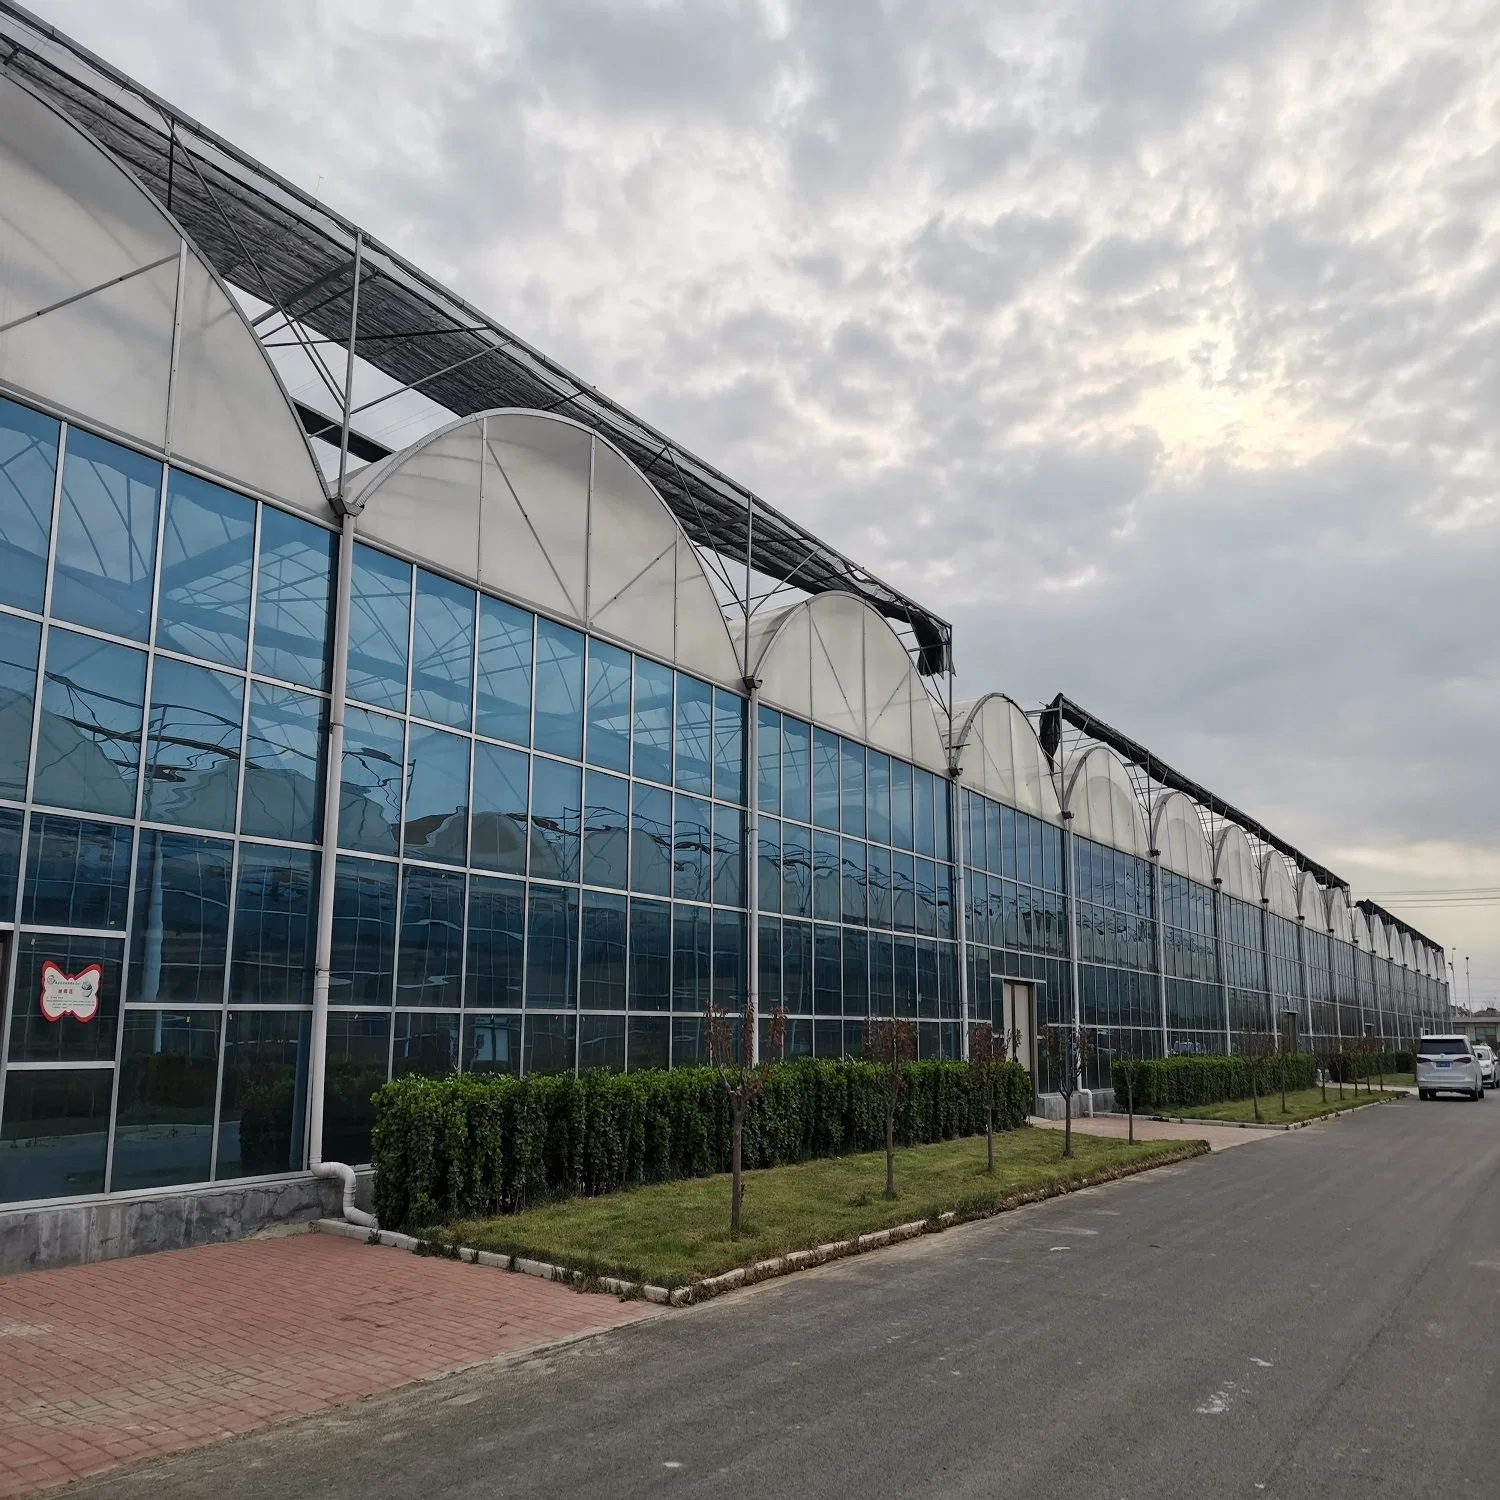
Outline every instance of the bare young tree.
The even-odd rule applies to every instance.
[[[1128,1128],[1128,1141],[1134,1143],[1134,1113],[1143,1073],[1145,1059],[1132,1031],[1126,1031],[1122,1043],[1114,1055],[1114,1071],[1124,1085],[1127,1106]]]
[[[1005,1040],[989,1023],[978,1023],[971,1027],[969,1049],[969,1068],[979,1087],[984,1101],[986,1118],[987,1172],[994,1173],[994,1118],[996,1102],[1007,1059]]]
[[[863,1056],[875,1065],[885,1103],[886,1199],[895,1199],[894,1154],[895,1121],[900,1099],[906,1087],[908,1066],[917,1057],[918,1039],[916,1022],[904,1019],[872,1018],[866,1029],[863,1046]]]
[[[1240,1054],[1245,1064],[1251,1087],[1254,1118],[1259,1121],[1263,1118],[1260,1105],[1260,1098],[1267,1075],[1273,1066],[1278,1052],[1278,1039],[1274,1033],[1261,1031],[1248,1031],[1239,1034]]]
[[[1072,1118],[1072,1100],[1094,1051],[1092,1034],[1089,1028],[1053,1023],[1046,1027],[1043,1034],[1043,1046],[1054,1085],[1065,1101],[1064,1158],[1072,1158],[1071,1122]]]
[[[752,1063],[754,1012],[748,1005],[739,1016],[711,1000],[703,1017],[709,1062],[719,1075],[730,1104],[732,1131],[731,1201],[731,1238],[740,1237],[743,1199],[743,1125],[749,1105],[764,1092],[772,1063],[781,1052],[786,1026],[786,1012],[779,1007],[768,1016],[768,1042],[760,1063]]]
[[[1322,1103],[1327,1103],[1327,1085],[1328,1075],[1332,1065],[1333,1053],[1331,1046],[1325,1042],[1318,1049],[1316,1056],[1319,1083],[1321,1088]]]

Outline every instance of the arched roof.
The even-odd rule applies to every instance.
[[[1224,892],[1245,902],[1258,905],[1261,899],[1259,871],[1246,835],[1238,825],[1226,824],[1218,834],[1214,847],[1214,870]]]
[[[564,416],[508,409],[463,418],[358,473],[347,489],[359,536],[568,622],[621,642],[714,682],[742,691],[742,674],[724,619],[697,555],[672,513],[638,469],[603,438]]]
[[[1049,761],[1026,714],[1007,696],[993,692],[973,702],[958,705],[955,711],[956,732],[953,745],[964,785],[999,802],[1054,823],[1060,822],[1060,808]]]
[[[1399,934],[1399,960],[1406,968],[1416,970],[1416,962],[1414,946],[1409,935],[1403,932]]]
[[[1359,947],[1367,952],[1372,952],[1372,941],[1368,922],[1362,909],[1356,905],[1350,907],[1350,922],[1353,942]]]
[[[1344,942],[1352,942],[1354,938],[1352,911],[1347,890],[1337,886],[1329,891],[1328,900],[1329,928],[1335,938]]]
[[[332,513],[310,447],[285,391],[236,302],[181,231],[128,172],[76,126],[8,75],[0,74],[0,239],[5,264],[0,337],[0,385],[77,414],[87,422],[240,486],[326,517]]]
[[[761,681],[761,701],[944,775],[949,765],[935,710],[902,642],[879,612],[852,594],[825,592],[780,610],[751,618],[748,653],[752,674]]]
[[[1370,942],[1370,950],[1375,957],[1389,959],[1391,955],[1390,945],[1384,922],[1378,915],[1370,914],[1367,918]]]
[[[1159,800],[1155,814],[1153,840],[1163,867],[1206,885],[1211,885],[1214,879],[1213,858],[1196,806],[1184,793],[1172,791]]]
[[[1266,850],[1261,869],[1261,893],[1269,911],[1275,914],[1294,921],[1298,918],[1297,896],[1285,858],[1274,850]]]
[[[1141,857],[1147,857],[1152,847],[1140,803],[1123,763],[1107,748],[1096,745],[1088,749],[1066,772],[1063,807],[1072,814],[1073,833]]]
[[[1303,870],[1298,881],[1298,909],[1305,926],[1312,930],[1324,932],[1329,931],[1330,921],[1328,893],[1319,884],[1311,872]]]

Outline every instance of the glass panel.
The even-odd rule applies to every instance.
[[[671,784],[674,711],[674,674],[671,669],[638,656],[635,660],[635,697],[633,731],[635,776],[664,784]]]
[[[586,1010],[624,1010],[626,1005],[626,974],[627,902],[625,896],[585,891],[582,903],[582,933],[580,955],[580,1008]]]
[[[402,882],[402,909],[397,969],[397,1005],[459,1007],[461,995],[465,890],[464,875],[405,867]]]
[[[143,817],[156,821],[232,832],[237,810],[241,731],[244,707],[244,678],[159,657],[153,673]]]
[[[524,1074],[549,1074],[573,1072],[575,1068],[577,1019],[572,1015],[529,1014],[526,1018],[524,1037],[523,1070]]]
[[[585,884],[622,889],[629,887],[629,783],[623,778],[591,770],[586,773],[583,825],[583,880]]]
[[[529,757],[523,752],[477,742],[475,748],[471,861],[477,866],[520,875],[525,874]]]
[[[711,899],[712,849],[711,804],[694,797],[679,794],[675,803],[675,829],[673,859],[673,894],[677,899],[707,902]]]
[[[892,836],[891,813],[891,760],[887,755],[871,750],[868,754],[866,788],[866,832],[871,841],[889,844]]]
[[[132,835],[130,827],[85,821],[48,814],[33,814],[21,921],[35,925],[124,931],[128,904]]]
[[[476,596],[473,590],[418,569],[413,627],[411,702],[411,714],[458,728],[469,728],[473,680]]]
[[[758,821],[758,861],[757,872],[759,905],[762,912],[779,913],[782,904],[781,825],[778,820],[762,815]]]
[[[894,1015],[894,939],[886,934],[876,933],[871,935],[870,954],[870,1015],[888,1017]]]
[[[522,745],[530,744],[533,631],[534,618],[526,611],[487,596],[481,596],[475,726],[478,733]]]
[[[307,1012],[265,1011],[231,1011],[226,1027],[216,1180],[300,1170],[304,1156],[304,1133],[310,1016]]]
[[[259,673],[317,689],[326,689],[331,657],[330,629],[333,607],[335,537],[328,531],[268,506],[262,506],[259,571],[255,620],[254,669]]]
[[[339,836],[339,846],[371,853],[394,854],[398,851],[404,759],[403,721],[352,707],[347,712],[342,773]]]
[[[9,615],[0,615],[0,796],[22,800],[25,796],[39,650],[40,628],[38,624]]]
[[[627,1067],[632,1071],[651,1069],[665,1069],[669,1066],[670,1024],[666,1017],[630,1017],[628,1023]]]
[[[843,928],[842,936],[843,1003],[845,1017],[863,1017],[869,1014],[870,985],[869,966],[869,935],[862,930]]]
[[[0,602],[39,613],[43,609],[46,562],[49,549],[59,432],[59,423],[0,397]]]
[[[711,995],[711,979],[713,932],[711,912],[703,908],[678,905],[673,910],[672,1009],[680,1012],[701,1013],[707,1008]]]
[[[429,1014],[398,1012],[395,1019],[392,1059],[392,1076],[397,1078],[410,1075],[444,1077],[458,1070],[462,1019],[456,1014]]]
[[[330,1004],[391,1006],[394,971],[398,866],[390,863],[340,857],[336,864],[330,979]]]
[[[356,543],[354,551],[350,613],[347,692],[351,698],[401,713],[406,709],[412,574],[411,566],[374,549]]]
[[[54,628],[49,634],[34,789],[35,801],[128,817],[134,814],[144,706],[145,653]]]
[[[681,1018],[674,1017],[671,1023],[672,1039],[671,1046],[673,1067],[692,1066],[706,1061],[702,1038],[702,1022],[700,1017]]]
[[[712,768],[712,687],[680,672],[677,677],[676,732],[676,785],[683,790],[709,796],[711,790]]]
[[[811,917],[812,913],[812,851],[810,830],[801,825],[788,822],[783,825],[782,870],[783,874],[782,909],[789,916]]]
[[[530,817],[531,825],[531,872],[534,877],[574,881],[579,878],[579,851],[582,802],[580,767],[537,757],[534,761]]]
[[[867,891],[866,846],[859,840],[845,838],[842,842],[842,921],[864,926],[868,918]]]
[[[587,758],[589,764],[625,773],[629,771],[631,727],[631,655],[617,647],[591,640],[588,647]]]
[[[822,729],[814,729],[813,734],[812,767],[813,785],[813,821],[819,827],[837,831],[839,824],[840,753],[838,736]]]
[[[136,894],[130,946],[129,999],[146,1004],[223,1005],[229,934],[229,906],[233,848],[230,842],[143,829],[136,871]]]
[[[464,1019],[463,1043],[464,1071],[515,1075],[519,1070],[521,1051],[521,1017],[517,1015],[467,1015]]]
[[[932,861],[918,858],[915,862],[915,890],[916,924],[918,932],[927,935],[935,935],[937,919],[937,894],[936,867]]]
[[[114,1072],[112,1068],[69,1071],[12,1071],[7,1080],[0,1134],[0,1201],[18,1201],[96,1193],[103,1191]]]
[[[762,1017],[767,1016],[782,1003],[781,968],[781,923],[774,918],[760,918],[758,925],[758,960],[759,1004]]]
[[[871,845],[866,848],[867,864],[868,915],[869,924],[873,927],[889,928],[893,925],[892,918],[891,885],[892,852],[884,847]]]
[[[241,813],[241,832],[247,835],[311,843],[320,841],[325,760],[327,704],[325,699],[292,689],[252,681],[245,762],[245,784]]]
[[[471,1008],[520,1008],[522,1003],[525,930],[525,886],[517,881],[475,876],[470,879],[467,971],[464,982],[464,1004]]]
[[[1007,807],[999,807],[998,812],[1000,823],[1000,874],[1013,879],[1016,871],[1016,855],[1015,812]],[[1076,863],[1081,875],[1083,866],[1082,841],[1079,841],[1079,851]],[[1080,899],[1089,899],[1085,893],[1080,882]]]
[[[741,1012],[746,1004],[745,959],[745,919],[743,913],[721,910],[713,912],[714,956],[713,992],[716,1003],[735,1013]]]
[[[841,952],[840,929],[834,926],[820,924],[814,927],[814,1012],[819,1015],[837,1015],[841,1013]]]
[[[579,899],[577,891],[558,887],[534,886],[529,889],[526,976],[526,1005],[528,1009],[571,1009],[575,1005],[576,987]]]
[[[601,1067],[613,1071],[623,1071],[625,1064],[625,1016],[612,1016],[587,1015],[580,1018],[578,1064],[579,1072]]]
[[[330,1012],[328,1018],[323,1147],[326,1159],[353,1164],[368,1163],[371,1158],[375,1112],[372,1096],[386,1081],[392,1026],[390,1011],[377,1012]]]
[[[892,874],[891,878],[893,925],[896,929],[909,932],[915,930],[917,920],[915,902],[915,866],[911,855],[896,851],[892,857]]]
[[[897,848],[908,849],[913,848],[914,828],[912,805],[912,767],[903,761],[891,759],[891,806],[892,842]]]
[[[916,853],[931,856],[935,853],[935,814],[936,806],[934,777],[927,771],[918,769],[913,772],[914,792],[915,839]]]
[[[12,1065],[19,1062],[114,1062],[125,942],[120,939],[24,933],[18,934],[9,1060]]]
[[[806,823],[811,821],[811,732],[809,726],[789,716],[783,718],[783,817]]]
[[[111,1191],[123,1191],[207,1180],[210,1176],[221,1022],[221,1011],[168,1011],[130,1012],[125,1016]]]
[[[667,903],[634,899],[630,901],[629,1006],[632,1011],[668,1011],[671,989],[672,909]]]
[[[839,921],[842,908],[842,880],[840,842],[837,835],[818,831],[813,836],[813,914],[818,920]]]
[[[231,667],[242,668],[246,665],[254,541],[255,506],[253,502],[196,477],[169,470],[167,508],[162,547],[162,572],[157,608],[156,645]]]
[[[720,688],[715,688],[713,794],[719,800],[740,804],[744,802],[744,734],[745,702],[736,695]]]
[[[534,748],[576,760],[582,758],[585,637],[577,632],[545,619],[537,619]]]
[[[631,889],[637,893],[665,896],[670,895],[672,866],[672,798],[669,792],[638,784],[632,785],[631,868]]]
[[[408,740],[409,773],[404,831],[404,850],[408,857],[463,865],[467,851],[470,740],[459,735],[413,725]]]
[[[1003,839],[1001,829],[1002,810],[997,804],[985,798],[984,807],[985,838],[988,863],[987,867],[991,872],[999,874],[1005,873],[1003,857]]]
[[[865,833],[866,815],[866,772],[864,747],[848,739],[841,741],[842,827],[846,834],[862,837]]]
[[[21,864],[21,838],[23,815],[19,809],[0,808],[0,914],[8,916],[14,912]]]
[[[917,964],[915,940],[897,937],[894,941],[895,970],[894,975],[895,1001],[895,1015],[902,1018],[914,1018],[917,1014]]]
[[[949,783],[941,777],[932,776],[934,808],[934,856],[941,862],[951,862],[953,857],[952,844],[952,814],[950,800],[952,789]]]
[[[720,804],[714,806],[713,873],[713,900],[717,905],[738,907],[745,905],[742,848],[742,822],[744,815],[739,808]]]
[[[156,527],[163,467],[157,462],[74,428],[68,433],[51,605],[54,617],[142,642],[148,638],[156,546]]]
[[[810,1015],[812,1011],[812,927],[807,923],[787,921],[783,925],[783,995],[785,1008],[792,1014]]]
[[[231,1004],[310,1004],[313,986],[317,855],[308,851],[244,844],[240,845],[230,989]]]
[[[757,745],[758,773],[758,805],[762,811],[775,815],[781,813],[781,716],[777,711],[761,706],[759,710]]]

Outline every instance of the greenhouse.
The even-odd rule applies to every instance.
[[[1231,1051],[1247,1033],[1290,1030],[1301,1046],[1407,1042],[1448,1015],[1443,951],[1298,850],[1063,697],[1029,712],[996,691],[960,702],[949,624],[535,350],[383,245],[66,39],[2,7],[0,14],[0,803],[0,1202],[13,1206],[306,1177],[310,1165],[369,1161],[373,1090],[404,1073],[665,1068],[703,1060],[702,1018],[711,1000],[749,1018],[756,1050],[782,1009],[786,1055],[857,1055],[870,1017],[911,1018],[924,1056],[962,1057],[977,1022],[1004,1030],[1036,1073],[1042,1027],[1080,1024],[1096,1030],[1095,1087],[1119,1052]],[[395,450],[377,437],[382,402],[418,434]],[[313,372],[317,400],[287,393]]]

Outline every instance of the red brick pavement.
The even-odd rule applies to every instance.
[[[163,1454],[378,1393],[418,1379],[647,1316],[656,1309],[485,1267],[432,1259],[325,1235],[297,1234],[0,1278],[0,1498],[26,1494],[125,1463]]]

